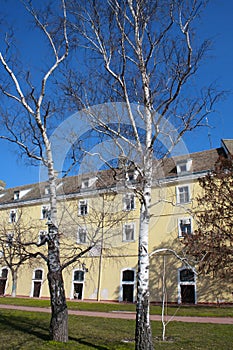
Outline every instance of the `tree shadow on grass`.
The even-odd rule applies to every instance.
[[[23,316],[16,315],[18,316],[16,316],[12,313],[8,314],[1,312],[0,311],[1,316],[0,319],[0,332],[2,328],[3,329],[8,329],[12,334],[12,330],[15,330],[23,333],[32,335],[42,340],[47,341],[51,340],[48,333],[49,325],[49,319],[48,322],[37,318],[30,318],[25,312]]]
[[[104,350],[108,350],[109,348],[104,346],[98,345],[96,345],[85,340],[81,338],[68,337],[70,338],[68,339],[79,343],[80,344],[88,346],[91,349]]]

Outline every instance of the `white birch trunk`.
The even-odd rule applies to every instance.
[[[11,271],[12,275],[12,290],[11,295],[12,297],[16,297],[17,285],[17,274],[18,274],[17,270],[14,269]]]

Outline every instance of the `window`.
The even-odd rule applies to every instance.
[[[50,195],[50,186],[45,186],[45,195]]]
[[[184,269],[180,271],[180,282],[194,282],[195,280],[195,275],[193,270],[189,269]]]
[[[134,274],[135,276],[134,270],[124,270],[122,276],[122,281],[126,282],[126,281],[130,282],[134,282]]]
[[[38,269],[34,271],[34,279],[38,280],[42,280],[43,272],[42,270]]]
[[[184,174],[188,172],[190,172],[192,164],[192,160],[190,159],[186,160],[184,160],[177,163],[176,168],[177,166],[177,174]]]
[[[10,232],[6,234],[6,246],[8,247],[12,247],[13,243],[13,239],[14,235],[12,232]]]
[[[81,188],[83,188],[84,189],[89,187],[89,179],[83,179],[82,182]]]
[[[128,211],[136,209],[135,208],[135,198],[134,194],[126,194],[124,197],[124,210]]]
[[[74,270],[74,281],[78,281],[80,282],[84,281],[84,271],[80,270],[76,270],[75,272]]]
[[[45,243],[47,234],[47,231],[41,230],[40,232],[39,230],[38,244],[42,244]]]
[[[80,200],[79,203],[79,215],[87,215],[88,211],[88,205],[86,200]]]
[[[189,186],[180,186],[178,187],[177,188],[177,203],[180,204],[188,203],[190,201]]]
[[[77,242],[82,244],[86,243],[87,233],[87,232],[86,228],[80,228],[79,227],[78,232]]]
[[[10,212],[9,221],[11,223],[15,223],[17,219],[17,210],[16,209],[12,209]]]
[[[43,205],[41,209],[41,217],[42,221],[44,219],[49,219],[50,217],[50,207],[47,205]]]
[[[178,220],[178,229],[179,237],[183,237],[184,236],[192,233],[192,222],[191,218],[183,218]]]
[[[129,223],[131,224],[125,224],[123,228],[123,241],[133,241],[134,239],[134,235],[135,227],[134,223]]]
[[[14,194],[14,200],[19,200],[20,196],[20,191],[15,191]]]

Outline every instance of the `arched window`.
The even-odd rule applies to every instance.
[[[41,269],[37,269],[36,271],[35,269],[34,275],[34,279],[38,280],[42,280],[43,272]]]

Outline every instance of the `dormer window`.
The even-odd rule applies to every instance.
[[[50,195],[50,187],[49,186],[45,186],[45,195]]]
[[[177,170],[177,174],[184,174],[191,171],[192,161],[193,160],[189,159],[187,160],[179,161],[176,166]]]
[[[90,186],[89,179],[83,179],[82,182],[81,188],[84,189],[88,188]]]
[[[14,200],[19,200],[20,196],[20,191],[14,191]]]

